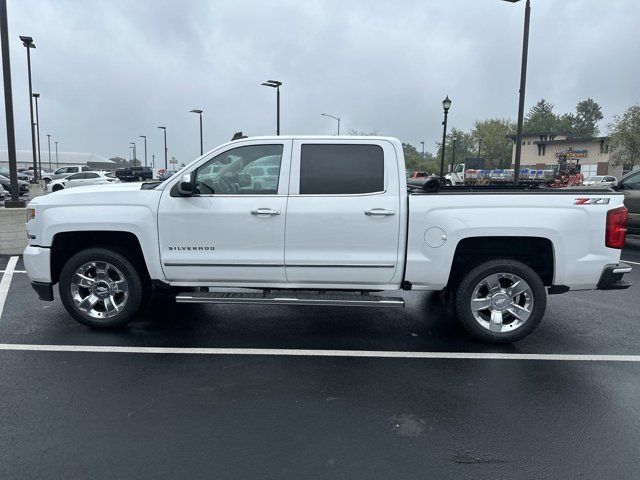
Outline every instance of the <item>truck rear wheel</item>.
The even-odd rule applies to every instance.
[[[480,264],[464,276],[456,292],[455,305],[458,317],[464,328],[473,336],[483,341],[494,343],[509,343],[517,341],[529,335],[540,324],[546,308],[546,293],[544,285],[538,274],[524,263],[510,259],[496,259]]]
[[[142,303],[144,291],[141,277],[135,266],[124,256],[111,250],[100,248],[91,248],[77,253],[67,261],[60,274],[59,289],[62,302],[69,314],[81,323],[93,328],[115,328],[124,326],[134,318]]]

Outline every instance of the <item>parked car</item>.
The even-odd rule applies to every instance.
[[[6,197],[6,193],[1,183],[0,185],[0,201],[4,201]]]
[[[102,172],[80,172],[66,177],[49,182],[45,187],[45,192],[55,192],[66,188],[70,188],[82,186],[107,184],[120,181],[112,175],[114,174]]]
[[[7,194],[10,195],[12,193],[10,180],[7,173],[7,175],[0,174],[0,183],[4,188]],[[18,180],[19,190],[19,196],[27,195],[29,192],[29,182],[22,180]]]
[[[137,166],[121,168],[115,171],[115,176],[121,181],[136,181],[153,180],[153,172],[151,167]]]
[[[273,190],[277,188],[280,166],[253,166],[257,162],[252,162],[239,173],[239,184],[240,190],[251,190],[253,194],[257,191],[268,190]],[[245,179],[242,179],[241,175],[245,175]]]
[[[71,166],[61,167],[57,169],[52,173],[45,174],[41,177],[47,185],[50,181],[65,177],[71,174],[94,170],[90,167],[85,165],[77,165],[75,166]]]
[[[583,184],[585,186],[612,186],[617,179],[615,177],[606,175],[600,175],[598,176],[591,176],[584,179]]]
[[[188,165],[179,175],[144,190],[138,185],[119,185],[116,196],[105,185],[38,197],[29,202],[26,228],[30,241],[23,254],[25,269],[41,300],[53,301],[53,285],[58,283],[61,300],[68,313],[81,323],[96,328],[119,327],[135,319],[153,285],[185,289],[175,297],[178,303],[333,306],[404,307],[404,299],[374,293],[397,290],[442,291],[452,300],[461,323],[474,337],[491,342],[514,342],[534,331],[544,315],[548,294],[560,294],[571,290],[624,289],[631,285],[622,279],[632,268],[620,261],[626,228],[622,193],[601,189],[551,190],[521,186],[499,187],[446,187],[408,194],[401,141],[386,137],[279,137],[243,138],[223,145]],[[251,189],[239,190],[239,172],[269,154],[282,159],[277,188],[252,194]],[[200,173],[232,156],[238,157],[213,176],[200,177]],[[257,289],[258,293],[202,290],[198,287]]]
[[[613,184],[614,189],[621,191],[624,195],[624,203],[628,210],[628,221],[627,228],[629,233],[640,235],[640,168],[627,174]]]

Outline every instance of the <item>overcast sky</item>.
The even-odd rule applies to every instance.
[[[239,129],[249,135],[275,134],[275,91],[259,85],[267,79],[282,80],[282,134],[333,134],[336,122],[319,114],[328,113],[342,117],[342,130],[377,131],[417,145],[424,140],[430,152],[441,135],[442,99],[448,94],[453,101],[449,125],[469,130],[476,119],[492,117],[516,118],[524,3],[512,4],[498,0],[282,0],[176,1],[114,0],[8,0],[17,149],[30,149],[26,55],[18,35],[32,35],[38,47],[32,53],[34,91],[40,93],[41,138],[45,153],[47,132],[60,142],[61,151],[95,152],[106,157],[128,157],[129,141],[138,141],[138,158],[142,157],[141,135],[148,135],[149,159],[162,156],[162,132],[155,127],[167,125],[169,155],[185,163],[199,155],[197,115],[188,112],[194,108],[204,109],[205,151],[229,139]],[[572,110],[578,101],[591,96],[602,105],[605,116],[601,131],[612,118],[640,100],[640,63],[638,23],[640,4],[635,0],[533,0],[527,108],[542,96],[555,104],[557,113]],[[0,148],[6,148],[5,117],[1,118]]]

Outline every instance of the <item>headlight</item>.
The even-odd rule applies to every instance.
[[[29,220],[35,219],[36,215],[36,211],[35,208],[27,208],[26,213],[26,222],[31,221]]]

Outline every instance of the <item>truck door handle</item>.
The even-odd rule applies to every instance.
[[[370,216],[390,216],[395,215],[396,211],[387,209],[379,208],[373,208],[375,209],[371,209],[364,211],[365,215]]]
[[[259,208],[255,210],[251,210],[250,214],[255,215],[280,215],[281,211],[279,210],[267,208]]]

